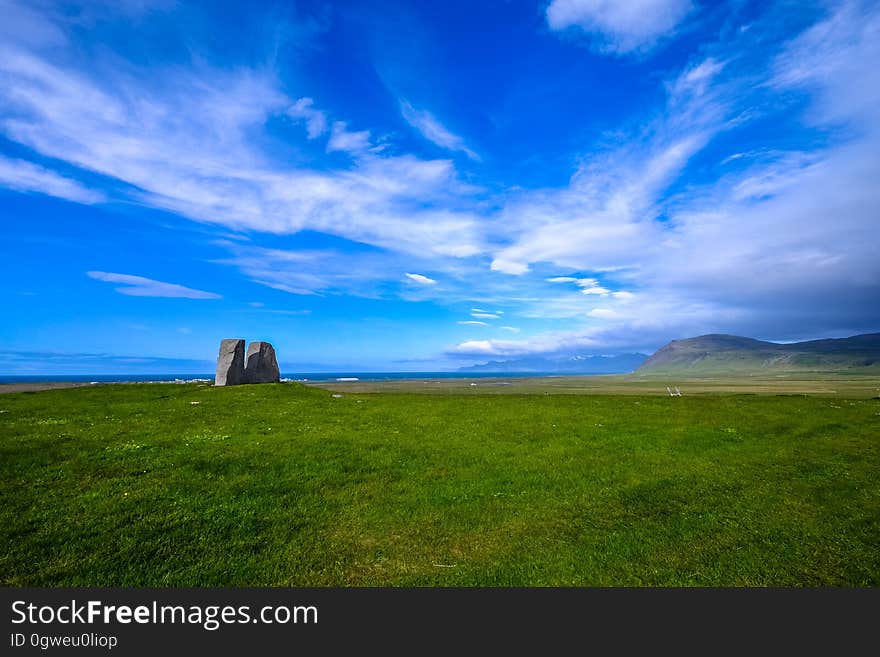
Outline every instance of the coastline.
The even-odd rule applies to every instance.
[[[318,386],[340,384],[397,384],[451,381],[482,381],[488,383],[492,380],[503,379],[525,379],[529,378],[603,376],[587,374],[528,372],[467,373],[466,372],[382,372],[320,373],[282,373],[281,382],[294,382]],[[161,374],[141,375],[130,374],[126,375],[92,375],[0,376],[0,393],[31,392],[89,386],[148,383],[167,383],[187,384],[196,383],[213,384],[213,376],[205,374],[195,374],[165,375]]]
[[[0,394],[26,392],[36,392],[49,390],[110,385],[146,383],[177,383],[181,384],[194,383],[211,383],[212,379],[157,379],[145,380],[127,379],[125,380],[99,381],[52,380],[17,381],[5,382],[0,381]]]
[[[100,385],[86,382],[62,381],[44,381],[41,382],[0,383],[0,394],[8,393],[29,392],[35,392],[48,390],[69,388],[82,387],[93,385]]]

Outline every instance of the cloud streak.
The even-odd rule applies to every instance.
[[[73,179],[62,176],[48,169],[23,160],[4,157],[0,154],[0,185],[19,192],[42,194],[84,204],[93,204],[102,202],[107,199],[103,193],[88,188]]]
[[[221,295],[210,292],[189,288],[181,285],[159,281],[139,276],[98,271],[89,271],[86,276],[101,281],[123,285],[114,289],[121,294],[130,296],[198,299],[222,299]]]
[[[842,3],[801,36],[784,45],[763,71],[764,87],[754,87],[754,73],[743,77],[713,56],[687,68],[667,85],[666,111],[645,130],[604,153],[595,154],[579,167],[567,189],[529,191],[510,201],[501,214],[512,241],[495,252],[491,268],[525,280],[550,266],[585,272],[608,272],[605,279],[629,289],[581,276],[549,276],[546,283],[581,287],[582,301],[567,294],[547,295],[520,311],[530,317],[575,319],[581,328],[509,341],[461,342],[451,353],[475,357],[607,348],[629,339],[631,348],[654,349],[673,338],[710,332],[728,332],[774,339],[798,339],[876,331],[880,320],[875,299],[880,298],[880,262],[873,254],[880,217],[880,189],[868,181],[880,177],[880,98],[876,97],[880,76],[868,63],[879,55],[880,11],[860,3]],[[683,194],[669,193],[692,161],[717,137],[744,125],[742,106],[758,102],[749,95],[768,89],[801,93],[811,101],[804,116],[809,128],[846,130],[846,138],[808,152],[734,153],[722,163],[731,169]]]
[[[462,152],[472,160],[479,162],[482,158],[465,144],[464,139],[448,130],[434,115],[425,110],[419,110],[405,99],[400,101],[400,107],[403,118],[427,140],[444,149],[454,152]]]
[[[707,85],[708,79],[720,69],[704,62],[688,69],[670,83],[665,113],[639,135],[585,161],[574,174],[567,188],[526,192],[512,199],[502,212],[502,223],[511,234],[511,243],[495,252],[491,266],[493,270],[514,275],[526,274],[533,263],[546,262],[569,269],[589,271],[627,267],[656,251],[663,238],[664,226],[655,221],[663,210],[661,203],[665,193],[695,155],[724,127],[725,107]],[[549,282],[568,282],[566,277],[555,277]]]
[[[489,156],[489,132],[484,165],[462,173],[479,155],[435,116],[392,93],[385,99],[420,136],[447,152],[436,159],[407,154],[393,128],[328,94],[323,98],[296,75],[282,81],[273,65],[221,65],[205,59],[148,66],[128,61],[104,45],[91,51],[74,40],[71,24],[17,5],[23,38],[8,29],[0,43],[0,134],[13,145],[15,157],[0,156],[0,184],[20,192],[45,194],[84,204],[121,201],[164,211],[235,234],[211,245],[224,252],[212,262],[235,268],[245,280],[291,294],[431,302],[496,336],[521,326],[519,334],[449,346],[450,355],[472,358],[595,349],[651,349],[672,338],[704,332],[732,332],[770,339],[797,339],[874,330],[880,322],[880,262],[875,255],[880,217],[880,72],[880,10],[874,3],[834,3],[800,35],[785,34],[772,8],[746,26],[735,21],[697,49],[664,53],[662,68],[648,69],[646,61],[601,60],[611,70],[645,66],[650,100],[600,133],[566,145],[572,152],[550,154],[571,163],[561,176],[507,179]],[[556,0],[546,8],[550,28],[587,34],[596,49],[617,55],[643,55],[677,34],[697,10],[696,3],[660,0],[626,3]],[[134,296],[157,290],[212,294],[140,277],[96,272]],[[567,134],[594,129],[585,114],[584,125],[569,126]],[[444,319],[450,342],[458,338],[451,321]]]
[[[369,131],[350,131],[344,121],[333,121],[326,150],[357,155],[354,165],[329,168],[295,167],[277,160],[256,145],[253,135],[265,132],[267,123],[282,116],[305,121],[309,139],[316,139],[325,133],[326,116],[307,96],[294,101],[280,90],[280,83],[271,71],[259,68],[218,69],[200,62],[189,69],[162,66],[146,70],[98,54],[88,69],[75,69],[63,43],[44,50],[12,42],[0,45],[0,133],[37,153],[84,171],[101,174],[129,186],[122,198],[235,230],[285,235],[309,229],[400,252],[468,257],[484,250],[475,212],[463,201],[475,190],[461,183],[451,161],[420,159],[410,155],[385,155],[371,143]],[[92,202],[96,198],[57,179],[42,191]]]
[[[405,273],[405,276],[410,280],[418,284],[423,285],[436,285],[437,281],[429,277],[419,274],[409,273]]]

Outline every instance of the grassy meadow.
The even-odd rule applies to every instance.
[[[353,386],[340,393],[293,383],[222,388],[193,384],[110,385],[0,395],[0,583],[6,586],[245,586],[553,585],[880,586],[880,403],[877,379],[851,388],[821,380],[822,393],[758,394],[693,394],[679,381],[684,397],[657,395],[657,386],[607,392],[530,388],[497,395],[489,385],[413,393],[368,393]]]

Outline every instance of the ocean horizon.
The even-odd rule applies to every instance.
[[[546,377],[594,376],[598,374],[584,373],[535,372],[463,372],[455,371],[391,372],[281,372],[281,380],[307,382],[383,381],[417,379],[448,379]],[[95,374],[23,375],[16,374],[0,375],[0,384],[51,382],[101,383],[148,382],[213,381],[214,373],[177,373],[127,374]]]

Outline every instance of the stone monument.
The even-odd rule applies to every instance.
[[[221,343],[218,356],[214,386],[229,386],[250,383],[271,383],[280,381],[280,373],[273,346],[269,342],[257,341],[250,343],[245,357],[245,340],[239,339],[223,339]]]
[[[241,384],[245,382],[245,341],[241,339],[225,339],[221,341],[218,357],[214,386],[225,386]]]
[[[273,346],[269,342],[257,341],[249,344],[247,351],[245,370],[245,382],[253,384],[264,383],[276,383],[280,381],[280,373]]]

